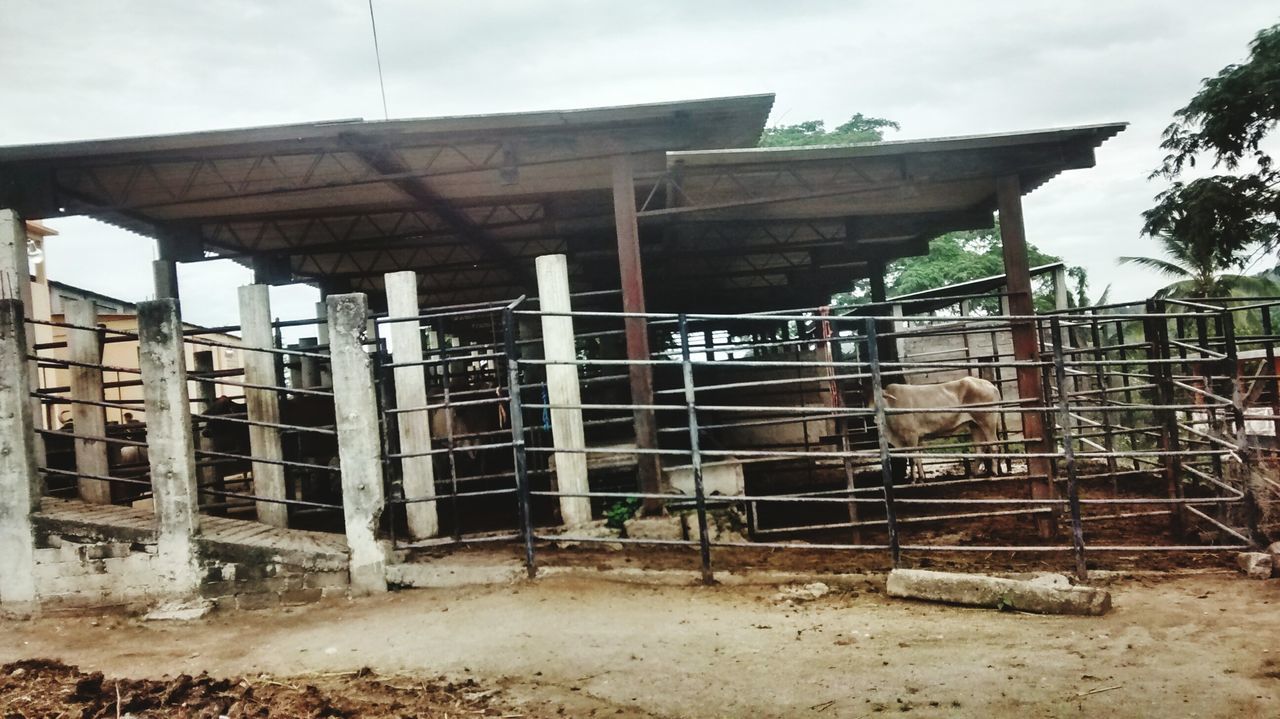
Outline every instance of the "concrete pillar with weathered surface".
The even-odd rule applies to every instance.
[[[393,369],[397,409],[426,408],[428,395],[423,362],[422,328],[419,320],[411,319],[387,324],[392,348],[393,364],[400,365]],[[418,317],[419,312],[417,275],[412,270],[385,274],[385,284],[389,319]],[[396,414],[400,452],[406,454],[429,452],[433,447],[428,411],[421,409]],[[400,459],[404,495],[408,500],[435,497],[434,464],[432,454]],[[418,501],[405,504],[409,534],[416,538],[435,537],[439,531],[437,503],[433,501]]]
[[[587,460],[582,416],[578,366],[574,364],[553,364],[551,363],[577,360],[573,317],[544,314],[541,318],[547,384],[553,440],[555,450],[555,467],[558,490],[563,493],[582,494],[589,491]],[[546,255],[536,258],[536,268],[540,308],[543,313],[569,313],[571,309],[566,256],[562,255]],[[567,527],[585,524],[592,520],[589,497],[561,496],[560,501],[562,518]]]
[[[364,350],[363,341],[367,325],[367,299],[363,293],[330,295],[327,299],[336,422],[346,534],[349,551],[350,582],[353,593],[364,594],[386,591],[385,551],[375,535],[384,504],[382,465],[376,401],[370,357]]]
[[[139,360],[143,381],[144,404],[147,418],[148,455],[157,525],[158,567],[175,595],[187,595],[196,592],[201,578],[197,562],[195,540],[199,527],[194,446],[181,323],[178,316],[176,299],[141,302],[138,306]]]
[[[0,606],[7,612],[25,613],[35,609],[37,599],[35,581],[35,541],[31,515],[39,506],[40,483],[37,474],[33,424],[25,369],[27,348],[21,302],[14,299],[0,299],[0,430]]]
[[[1069,293],[1067,272],[1065,266],[1059,266],[1053,270],[1053,284],[1056,310],[1066,310],[1069,306]]]
[[[1028,317],[1035,313],[1027,254],[1019,178],[1014,175],[999,178],[996,183],[997,196],[1008,297],[1007,314]],[[1011,329],[1014,359],[1019,362],[1033,363],[1038,361],[1039,345],[1035,322],[1029,319],[1011,320]],[[1042,401],[1041,373],[1038,367],[1029,365],[1016,367],[1018,397],[1024,404],[1037,405]],[[1029,452],[1044,453],[1052,451],[1045,441],[1043,415],[1035,409],[1022,412],[1022,432]],[[1032,499],[1048,499],[1053,497],[1050,463],[1046,457],[1030,457],[1028,462],[1031,479],[1030,486]],[[1038,516],[1036,520],[1038,532],[1043,538],[1051,537],[1055,529],[1052,521]]]
[[[167,259],[159,259],[152,262],[153,278],[155,297],[159,299],[179,299],[179,292],[177,270],[177,262]]]
[[[203,488],[219,492],[225,491],[225,483],[216,465],[207,462],[197,468],[199,485]],[[189,390],[194,389],[199,413],[206,413],[212,406],[217,396],[216,385],[212,382],[200,381],[188,384]],[[193,367],[196,374],[211,378],[215,371],[214,357],[212,349],[193,352]],[[224,504],[228,498],[219,494],[199,494],[198,499],[201,506],[212,504]],[[202,432],[196,439],[201,450],[208,452],[216,451],[213,439]]]
[[[659,494],[663,477],[657,439],[657,419],[651,406],[655,405],[650,351],[646,317],[626,317],[624,321],[627,358],[636,364],[629,365],[630,384],[637,448],[650,452],[637,454],[638,477],[641,492]],[[623,310],[630,314],[644,314],[646,309],[632,160],[629,155],[618,155],[612,161],[612,187]],[[644,503],[646,511],[655,511],[661,506],[657,500],[647,499]]]
[[[16,213],[7,209],[0,209],[0,298],[21,300],[28,313],[33,306],[27,245],[26,225]],[[40,398],[30,397],[32,420],[36,429],[45,429],[43,409]],[[34,391],[40,387],[38,364],[36,360],[28,360],[26,369],[29,388]],[[45,466],[44,443],[41,437],[36,436],[34,442],[37,466]],[[35,339],[34,326],[24,322],[24,333],[27,347],[34,353]],[[38,501],[40,484],[37,484],[36,496]]]
[[[239,287],[239,303],[243,346],[244,379],[247,384],[275,386],[277,379],[274,357],[271,352],[254,351],[250,348],[274,349],[274,342],[268,285],[255,284]],[[254,494],[267,500],[282,500],[287,499],[284,466],[276,463],[283,459],[279,429],[255,424],[249,427],[251,455],[256,459],[266,460],[252,462]],[[252,422],[280,424],[278,393],[273,389],[245,388],[245,400],[248,419]],[[256,505],[258,521],[283,528],[288,524],[287,505],[271,501],[257,501]]]
[[[88,402],[102,403],[104,399],[102,370],[96,367],[71,365],[69,369],[74,432],[77,436],[74,442],[76,469],[82,475],[109,476],[108,447],[105,442],[93,437],[105,437],[105,408]],[[66,328],[67,347],[69,358],[74,363],[91,365],[100,364],[102,359],[102,347],[97,325],[96,306],[89,300],[68,300],[63,304],[66,323],[77,326]],[[78,495],[83,501],[100,504],[108,504],[112,502],[111,483],[105,480],[78,477],[77,481]]]

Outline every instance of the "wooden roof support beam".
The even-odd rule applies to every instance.
[[[1003,258],[1007,283],[1009,315],[1029,316],[1035,313],[1029,267],[1019,179],[1015,174],[1000,177],[995,183],[999,207]],[[1030,363],[1016,368],[1018,397],[1025,402],[1036,404],[1042,401],[1042,387],[1040,369],[1031,364],[1039,360],[1039,343],[1034,320],[1016,320],[1010,324],[1015,361]],[[1052,499],[1054,494],[1050,462],[1043,456],[1029,459],[1031,499]],[[1052,447],[1047,441],[1044,418],[1039,411],[1022,412],[1022,428],[1030,451],[1038,453],[1052,452]],[[1055,529],[1052,519],[1037,517],[1036,524],[1040,538],[1047,539],[1053,536]]]

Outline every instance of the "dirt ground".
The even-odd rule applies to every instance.
[[[400,713],[357,713],[350,716],[398,716],[867,717],[901,714],[923,717],[1279,717],[1280,705],[1280,580],[1250,581],[1225,571],[1209,570],[1171,576],[1126,578],[1112,585],[1114,610],[1102,618],[1039,616],[887,600],[876,577],[795,606],[777,600],[777,587],[662,587],[553,576],[530,584],[466,589],[401,591],[378,597],[280,610],[218,614],[193,623],[148,623],[118,615],[46,616],[35,621],[0,621],[0,663],[48,657],[104,674],[107,689],[117,677],[159,678],[206,673],[273,687],[316,685],[318,692],[344,699],[363,696],[369,681],[402,688],[429,687],[399,700],[425,695],[449,686],[466,686],[465,696],[483,695],[485,706],[460,710],[408,704]],[[0,716],[13,716],[12,698],[0,693]],[[369,667],[375,676],[339,675]],[[105,715],[114,717],[114,691]]]

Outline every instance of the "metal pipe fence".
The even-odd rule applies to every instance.
[[[504,319],[507,400],[512,418],[510,447],[516,528],[531,574],[547,544],[642,545],[694,548],[703,577],[712,577],[714,550],[798,546],[761,539],[780,536],[805,537],[804,547],[884,552],[895,565],[905,552],[1029,552],[1067,554],[1076,572],[1084,572],[1090,552],[1226,550],[1251,535],[1239,518],[1251,491],[1223,470],[1247,454],[1236,438],[1246,417],[1235,369],[1220,364],[1258,336],[1229,336],[1231,310],[1158,303],[1147,306],[1120,305],[1029,317],[867,317],[796,313],[720,315],[602,311],[544,312],[515,304]],[[527,354],[536,346],[517,331],[545,317],[568,317],[592,327],[591,338],[620,336],[606,324],[641,317],[647,320],[653,353],[646,360],[622,357],[618,346],[557,361]],[[584,375],[646,365],[655,375],[652,400],[587,390],[576,405],[546,400],[542,377],[549,366],[573,366]],[[905,405],[896,397],[904,383],[920,386],[962,377],[985,378],[998,394],[994,400]],[[984,416],[998,420],[998,437],[956,437],[946,430],[925,441],[895,442],[880,427],[934,422],[941,415],[962,415],[959,429]],[[624,421],[636,410],[651,410],[660,420],[658,448],[643,449],[591,431],[591,421]],[[687,517],[676,536],[628,536],[627,525],[644,526],[646,517],[614,522],[646,501],[658,502],[670,516]],[[585,447],[558,446],[548,441],[548,412],[580,411],[588,431]],[[551,456],[587,455],[592,486],[585,493],[557,489]],[[658,456],[665,462],[672,493],[641,492],[629,474],[640,456]],[[608,527],[560,527],[556,502],[584,498]],[[1031,322],[1041,342],[1035,358],[1015,358],[1008,336],[1016,322]],[[1045,378],[1040,396],[1019,396],[1014,374],[1031,369]],[[1042,416],[1046,437],[1023,437],[1023,420],[1030,412]],[[1036,518],[1057,524],[1056,540],[1038,540],[1031,523]],[[1053,497],[1029,499],[1026,487],[1038,479],[1051,483]],[[725,516],[741,515],[742,534],[724,531]],[[923,464],[919,480],[908,482],[905,464]],[[1048,461],[1048,474],[1031,470],[1034,460]],[[982,476],[974,465],[991,464]]]

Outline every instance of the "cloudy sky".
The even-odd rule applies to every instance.
[[[1160,187],[1145,178],[1159,160],[1158,134],[1205,76],[1245,57],[1247,43],[1258,30],[1280,20],[1275,0],[1064,2],[1017,0],[890,2],[778,0],[655,0],[627,3],[600,0],[375,0],[390,115],[408,117],[582,107],[764,92],[777,93],[771,124],[823,119],[834,126],[856,112],[897,120],[904,139],[1128,120],[1130,129],[1101,148],[1097,168],[1065,174],[1027,198],[1026,219],[1031,242],[1089,270],[1097,294],[1108,283],[1115,299],[1140,299],[1164,283],[1156,276],[1115,264],[1116,256],[1154,251],[1138,234],[1140,213]],[[0,0],[0,92],[6,112],[0,127],[0,145],[361,117],[382,117],[366,0]],[[146,299],[153,242],[88,220],[64,219],[51,223],[63,234],[49,243],[48,260],[52,277],[125,298]],[[184,311],[193,322],[234,322],[235,286],[248,281],[248,273],[229,263],[204,263],[181,271]],[[306,288],[276,288],[276,314],[296,317],[315,294]]]

